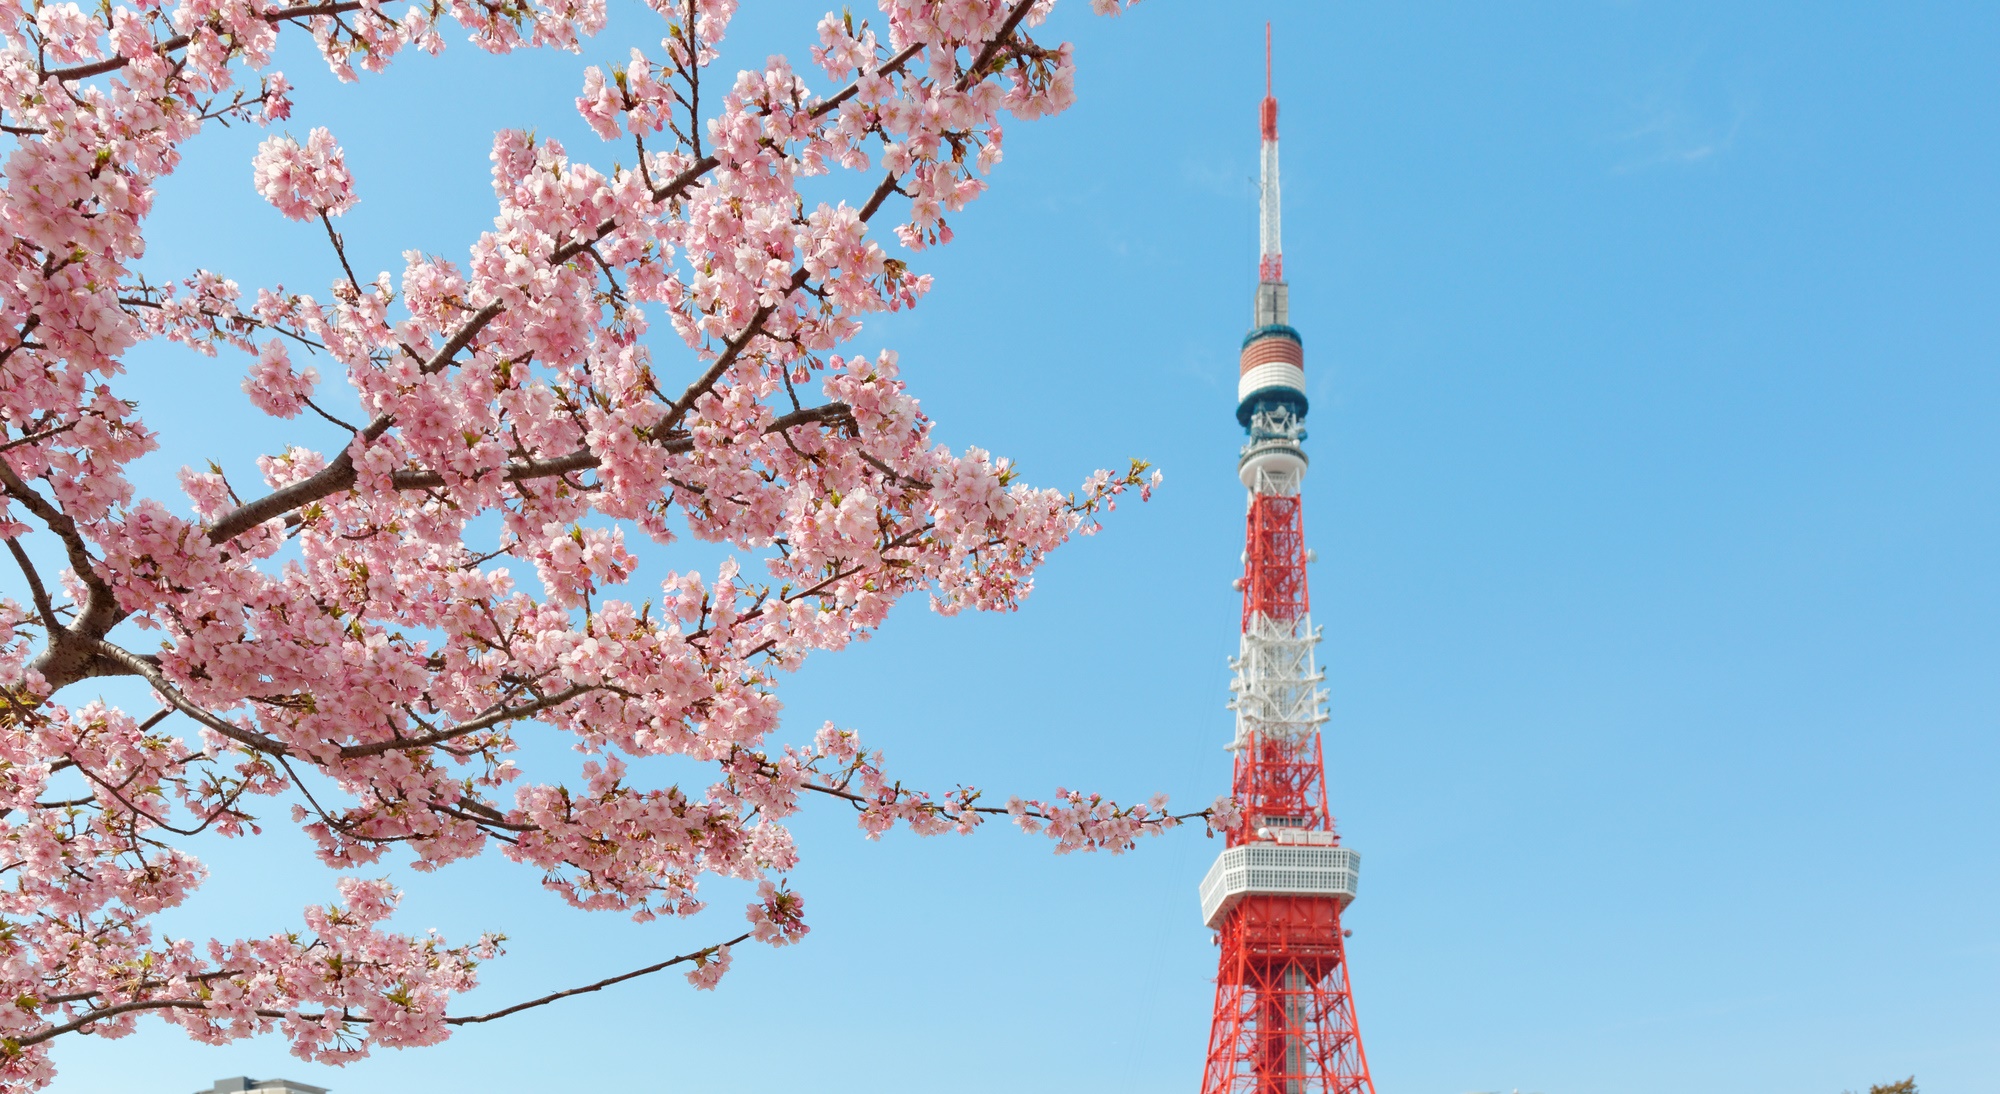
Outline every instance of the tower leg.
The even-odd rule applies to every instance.
[[[1356,1021],[1337,908],[1323,898],[1259,896],[1245,899],[1222,925],[1215,1008],[1201,1094],[1374,1094]]]

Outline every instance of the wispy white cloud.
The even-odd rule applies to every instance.
[[[1233,199],[1256,192],[1256,164],[1249,159],[1190,155],[1181,160],[1180,167],[1184,183],[1196,191],[1223,198]]]
[[[1623,147],[1623,155],[1610,169],[1621,175],[1659,168],[1686,167],[1714,162],[1732,148],[1744,132],[1752,111],[1751,98],[1736,81],[1725,79],[1699,51],[1679,63],[1658,67],[1632,96],[1626,123],[1612,135],[1611,142]]]

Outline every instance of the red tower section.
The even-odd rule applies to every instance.
[[[1215,1005],[1202,1085],[1202,1094],[1374,1094],[1350,988],[1341,914],[1351,894],[1246,892],[1221,921]],[[1237,744],[1231,790],[1243,809],[1243,821],[1227,835],[1228,848],[1258,849],[1260,844],[1295,853],[1339,845],[1327,804],[1321,737],[1317,731],[1288,740],[1259,732]],[[1247,521],[1243,619],[1246,634],[1258,623],[1295,634],[1310,623],[1300,499],[1295,495],[1253,495]]]
[[[1302,338],[1290,325],[1279,238],[1276,103],[1267,90],[1260,112],[1262,155],[1260,276],[1253,327],[1243,346],[1237,417],[1248,433],[1238,472],[1250,492],[1244,553],[1242,639],[1231,706],[1237,716],[1232,789],[1243,815],[1200,889],[1205,923],[1217,930],[1219,958],[1214,1011],[1201,1088],[1203,1094],[1374,1094],[1350,988],[1342,914],[1354,896],[1360,855],[1341,844],[1328,807],[1321,737],[1324,698],[1312,653],[1319,637],[1310,620],[1300,488],[1308,464],[1302,446],[1306,409]]]

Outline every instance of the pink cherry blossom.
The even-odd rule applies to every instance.
[[[850,349],[871,315],[920,305],[932,282],[919,266],[1001,164],[1002,122],[1060,112],[1075,96],[1072,53],[1035,40],[1051,0],[882,0],[874,19],[826,16],[801,68],[781,56],[728,76],[719,66],[735,0],[653,0],[668,32],[656,51],[583,73],[576,109],[613,147],[602,162],[522,131],[493,136],[493,225],[451,257],[406,252],[400,273],[351,273],[332,218],[357,212],[355,178],[328,130],[265,139],[252,163],[256,191],[296,225],[280,244],[327,248],[324,285],[243,287],[220,271],[141,269],[155,190],[209,123],[286,119],[296,90],[271,64],[281,35],[310,36],[334,75],[351,80],[444,48],[447,18],[484,51],[575,47],[606,26],[603,0],[441,5],[345,0],[291,7],[212,0],[116,0],[1,9],[0,70],[12,147],[0,190],[0,530],[20,579],[0,605],[0,840],[11,850],[0,915],[0,1093],[50,1083],[57,1049],[161,1020],[208,1044],[272,1032],[304,1058],[340,1063],[382,1048],[433,1044],[479,1016],[454,1009],[500,938],[453,941],[391,928],[400,895],[378,876],[387,861],[429,872],[491,853],[580,909],[694,921],[700,944],[637,972],[679,968],[697,988],[713,988],[745,941],[782,947],[808,932],[789,817],[815,804],[852,810],[862,832],[972,833],[996,815],[1049,838],[1055,851],[1122,850],[1186,822],[1233,823],[1231,802],[1183,813],[1070,789],[996,806],[971,784],[929,791],[904,785],[854,731],[825,726],[802,743],[785,723],[777,689],[790,669],[873,634],[905,598],[945,613],[1018,608],[1048,555],[1160,480],[1142,461],[1059,491],[1026,483],[1004,455],[941,444],[891,350]],[[244,465],[183,468],[178,495],[141,496],[127,472],[165,429],[217,430],[229,421],[148,422],[123,376],[133,347],[155,338],[234,364],[252,412],[299,422],[299,439]],[[208,881],[186,844],[196,834],[250,839],[277,823],[295,824],[336,877],[333,899],[251,938],[169,939],[155,925]],[[703,887],[717,877],[756,885],[743,922],[710,928]],[[522,760],[519,734],[562,738],[585,757],[570,775]],[[157,704],[127,711],[90,698],[95,677],[135,677]],[[337,423],[313,401],[321,379],[350,388],[361,418]],[[728,561],[696,572],[672,551],[686,537],[724,547]],[[709,771],[706,788],[660,778],[665,764]]]
[[[292,369],[289,355],[281,342],[271,339],[263,343],[254,364],[243,382],[243,388],[257,408],[277,417],[290,418],[297,415],[310,397],[318,379],[317,370],[310,366],[296,372]]]
[[[326,128],[315,127],[303,147],[290,137],[268,137],[260,146],[254,162],[255,190],[288,218],[308,221],[322,215],[337,216],[350,209],[357,199],[353,191],[354,181],[346,166],[343,154]]]
[[[732,959],[731,947],[727,944],[721,944],[695,955],[695,966],[685,974],[687,981],[698,990],[713,990],[729,967]]]

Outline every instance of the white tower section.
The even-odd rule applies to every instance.
[[[1289,616],[1252,610],[1245,621],[1238,656],[1231,661],[1233,696],[1227,707],[1236,714],[1236,733],[1230,749],[1241,748],[1254,739],[1297,741],[1307,737],[1327,721],[1324,671],[1317,668],[1314,650],[1323,636],[1304,610]],[[1305,435],[1303,423],[1284,405],[1253,413],[1249,438],[1239,462],[1239,473],[1248,490],[1254,535],[1260,500],[1278,502],[1295,508],[1307,463],[1299,444]],[[1247,546],[1245,582],[1303,582],[1303,566],[1313,555],[1287,532],[1298,524],[1288,520],[1266,539],[1265,549],[1287,557],[1250,559]]]
[[[1260,260],[1265,261],[1277,260],[1281,264],[1282,258],[1279,144],[1275,134],[1275,117],[1261,145],[1260,169]]]

